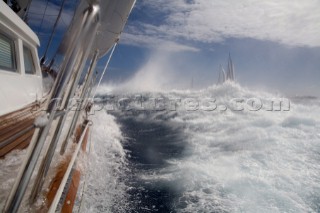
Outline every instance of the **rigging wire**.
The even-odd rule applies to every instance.
[[[41,31],[44,19],[47,9],[49,2],[49,0],[47,0],[46,3],[45,9],[43,14],[41,22],[40,27],[38,30],[38,33]]]
[[[25,10],[25,12],[22,19],[27,23],[28,21],[28,17],[30,9],[31,3],[32,0],[28,0],[27,6]]]
[[[42,13],[33,12],[29,12],[27,13],[32,15],[39,16],[43,16],[44,14]],[[45,17],[46,16],[51,16],[49,17],[54,16],[59,16],[56,14],[45,14]]]
[[[110,62],[111,58],[118,43],[118,40],[117,40],[113,47],[108,59],[103,71],[99,81],[95,89],[95,91],[92,99],[93,101],[95,97],[97,92],[98,87],[99,87],[104,76]]]
[[[59,13],[53,27],[53,29],[48,42],[46,47],[45,52],[43,56],[40,61],[40,64],[44,64],[49,47],[51,44],[54,34],[56,30],[56,28],[60,19],[62,12],[65,2],[65,0],[63,0],[60,8]]]
[[[72,18],[69,24],[67,25],[64,19],[63,20],[63,16],[61,19],[63,24],[67,26],[67,32],[73,22],[74,19],[76,14],[76,8],[78,7],[79,3],[82,0],[76,0],[74,6],[74,8]],[[60,48],[56,49],[55,53],[54,54],[51,58],[51,62],[54,62],[57,55],[58,55],[59,49]],[[63,34],[62,39],[64,36]]]

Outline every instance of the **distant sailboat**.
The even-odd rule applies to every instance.
[[[231,57],[230,52],[229,54],[228,65],[227,80],[229,80],[234,81],[235,79],[235,74],[234,67]]]
[[[235,71],[233,63],[231,57],[230,52],[229,55],[227,68],[227,72],[226,72],[221,64],[220,65],[220,69],[219,73],[218,84],[222,84],[227,81],[235,81]]]
[[[226,80],[226,74],[224,69],[222,65],[220,64],[219,76],[218,80],[218,84],[223,84]]]

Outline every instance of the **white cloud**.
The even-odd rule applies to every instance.
[[[128,33],[138,38],[130,41],[134,43],[138,40],[156,38],[173,42],[182,41],[192,41],[208,43],[216,42],[220,42],[227,38],[250,38],[277,42],[291,46],[299,46],[320,47],[320,1],[316,0],[243,0],[181,0],[144,0],[139,2],[146,13],[163,13],[163,19],[160,23],[154,24],[154,20],[147,20],[143,19],[135,21],[128,29]]]

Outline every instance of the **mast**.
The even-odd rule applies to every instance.
[[[230,53],[229,52],[228,64],[228,68],[227,79],[233,81],[235,80],[234,71],[234,67],[231,57]]]
[[[227,80],[225,71],[222,65],[220,64],[219,74],[218,83],[218,84],[222,84]]]
[[[227,72],[226,72],[221,64],[220,65],[219,73],[218,84],[222,84],[226,81],[235,81],[235,72],[233,63],[231,57],[230,52],[229,55],[227,67]]]

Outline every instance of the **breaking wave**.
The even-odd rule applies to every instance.
[[[139,93],[145,102],[156,98],[180,100],[175,110],[164,109],[132,110],[117,109],[113,111],[101,110],[92,115],[93,125],[90,136],[91,150],[78,165],[86,167],[81,183],[74,212],[217,212],[320,212],[320,103],[319,99],[298,97],[291,99],[289,110],[270,110],[263,108],[256,110],[246,107],[249,103],[245,101],[243,110],[230,110],[230,100],[237,98],[248,100],[254,98],[266,103],[271,100],[280,99],[285,97],[264,92],[252,91],[230,82],[217,86],[198,91],[181,91],[177,90]],[[101,100],[124,97],[137,97],[138,93],[131,91],[117,91],[110,86],[100,88],[98,95]],[[217,106],[216,110],[204,110],[200,107],[195,110],[190,110],[183,105],[184,100],[195,100],[214,99]],[[25,151],[17,151],[0,161],[2,168],[17,167]],[[7,189],[13,182],[13,177],[1,180],[1,190]],[[4,205],[5,197],[1,195],[1,205]],[[101,101],[100,105],[109,103]],[[7,175],[15,176],[12,172]]]

